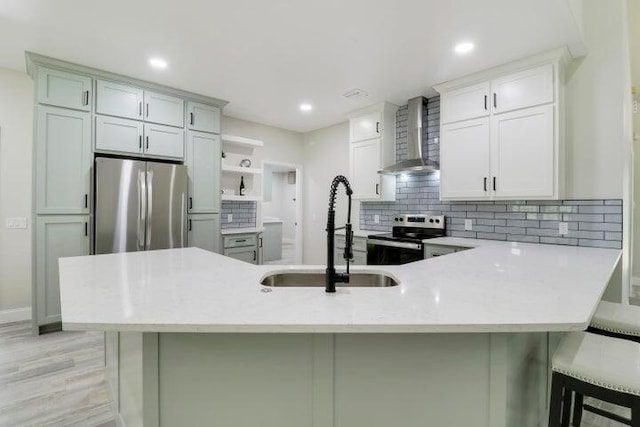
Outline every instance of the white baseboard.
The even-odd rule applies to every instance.
[[[632,277],[631,280],[631,284],[634,286],[640,286],[640,277]]]
[[[295,244],[296,240],[295,239],[287,238],[283,238],[283,243],[288,244]]]
[[[25,307],[21,308],[12,309],[4,310],[0,310],[0,324],[16,322],[28,320],[32,320],[32,314],[31,307]]]

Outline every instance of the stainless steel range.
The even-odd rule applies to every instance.
[[[394,217],[394,223],[391,233],[379,235],[369,235],[367,246],[367,265],[399,265],[424,259],[426,255],[423,240],[432,238],[446,236],[445,215],[432,216],[426,215],[399,215]]]

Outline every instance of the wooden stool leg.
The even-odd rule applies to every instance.
[[[548,427],[560,427],[560,423],[562,408],[562,403],[563,383],[556,373],[553,373],[552,378],[552,382],[550,402],[549,409],[549,418]]]
[[[562,418],[561,427],[569,427],[571,411],[571,406],[573,391],[565,387],[564,389],[562,413]]]
[[[574,403],[573,416],[572,424],[576,427],[580,427],[583,410],[583,394],[575,393]]]
[[[635,397],[632,403],[631,412],[631,427],[640,427],[640,397]]]

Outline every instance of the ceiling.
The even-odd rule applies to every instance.
[[[469,73],[566,44],[575,56],[585,53],[579,23],[579,0],[337,0],[120,0],[98,1],[57,0],[0,0],[0,67],[25,70],[25,50],[231,101],[225,109],[226,115],[301,132],[309,131],[346,120],[348,111],[382,101],[403,104],[413,96],[433,94],[432,85]],[[464,39],[476,43],[476,49],[463,57],[453,54],[453,46]],[[148,59],[153,56],[164,57],[170,63],[165,71],[150,69]],[[363,99],[346,99],[341,95],[354,88],[364,89],[370,95]],[[303,102],[312,103],[314,110],[304,114],[298,107]]]

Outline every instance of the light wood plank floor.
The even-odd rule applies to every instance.
[[[110,397],[104,375],[104,361],[103,332],[60,332],[37,336],[32,335],[30,321],[0,325],[0,427],[43,426],[115,427],[111,407]],[[622,424],[585,412],[582,427],[624,427]],[[629,416],[629,411],[623,408],[615,408],[611,405],[591,400],[592,405],[615,411],[624,416]]]
[[[20,322],[0,325],[0,426],[75,426],[89,427],[93,426],[108,427],[115,426],[111,409],[111,402],[104,374],[104,358],[103,333],[95,332],[59,332],[37,336],[31,335],[31,322]]]

